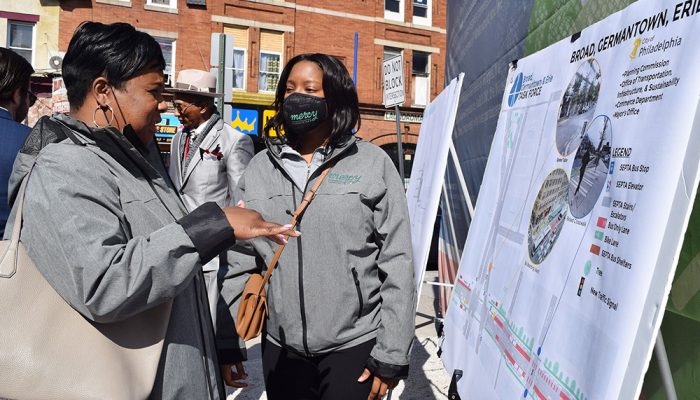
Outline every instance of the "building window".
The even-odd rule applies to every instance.
[[[404,20],[404,0],[384,0],[384,17],[387,19],[402,21]]]
[[[413,97],[415,106],[425,106],[429,103],[430,77],[430,54],[428,53],[417,51],[412,51],[412,86],[414,93]]]
[[[402,54],[402,49],[398,48],[390,47],[384,47],[384,53],[383,60],[385,61],[389,59],[393,58]]]
[[[258,88],[260,92],[275,92],[281,71],[281,53],[270,53],[260,51],[260,64],[258,84]]]
[[[29,63],[33,64],[33,54],[34,32],[34,24],[12,21],[8,21],[7,47],[11,49],[26,59]]]
[[[164,70],[165,80],[166,85],[173,85],[176,78],[175,75],[176,46],[176,42],[174,39],[155,37],[155,39],[160,46],[166,63],[166,66]]]
[[[247,83],[248,73],[254,73],[255,68],[250,72],[248,68],[249,38],[249,34],[248,27],[238,26],[224,26],[224,33],[233,37],[233,57],[232,64],[229,69],[232,76],[231,80],[233,90],[247,90]],[[265,48],[262,50],[273,50]]]
[[[278,83],[280,74],[283,64],[282,55],[285,51],[284,42],[284,32],[269,30],[260,30],[259,60],[258,91],[270,93],[275,91]]]
[[[425,25],[431,25],[431,4],[432,0],[413,0],[413,23]]]
[[[233,73],[233,89],[246,90],[245,76],[246,54],[246,50],[242,48],[234,48],[233,63],[232,69]]]
[[[146,5],[150,5],[157,6],[172,8],[177,8],[177,0],[146,0]]]

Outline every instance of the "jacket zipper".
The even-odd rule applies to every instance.
[[[310,166],[307,165],[309,169],[307,172],[307,181],[304,190],[304,194],[308,187],[308,183],[309,178],[313,176],[322,171],[326,164],[335,159],[339,158],[347,152],[352,146],[352,143],[346,147],[342,148],[340,152],[336,154],[329,158],[324,158],[324,160],[316,169],[313,174],[310,174]],[[291,178],[292,174],[287,171],[277,157],[273,153],[270,149],[268,156],[273,160],[273,163],[277,164],[281,169],[287,175],[288,179],[293,182]]]
[[[214,399],[220,393],[216,393],[211,381],[212,376],[219,384],[216,373],[213,377],[210,370],[207,356],[208,352],[207,341],[205,337],[205,333],[202,321],[209,324],[213,334],[213,326],[210,318],[208,314],[208,304],[204,308],[207,312],[206,318],[202,318],[202,314],[203,300],[200,285],[203,285],[203,273],[200,268],[198,273],[195,277],[193,282],[196,300],[195,309],[197,313],[198,326],[202,345],[202,356],[203,368],[206,375],[206,382],[210,399]],[[148,173],[130,153],[124,150],[118,142],[113,138],[108,136],[115,145],[137,168],[147,181],[151,189],[165,209],[175,221],[177,218],[170,209],[158,192]],[[76,144],[80,144],[72,133],[66,135]],[[215,353],[212,357],[216,357]],[[206,296],[204,298],[208,300]]]
[[[303,282],[303,260],[302,241],[301,237],[297,237],[298,249],[298,284],[299,288],[300,310],[302,326],[302,339],[304,350],[307,356],[311,356],[308,345],[307,322],[305,308]],[[294,208],[296,209],[298,206],[296,199],[296,193],[293,180],[290,178]],[[307,165],[307,177],[305,186],[303,191],[304,195],[308,189],[310,175],[310,162]],[[297,221],[297,229],[301,231],[301,224],[303,217],[303,213]],[[315,173],[321,170],[329,160],[325,160],[316,170]],[[345,153],[349,146],[342,151],[333,158],[338,157]]]
[[[355,267],[352,267],[351,269],[356,289],[359,303],[359,306],[358,319],[362,316],[363,312],[363,299],[359,280],[357,271]]]
[[[303,271],[302,242],[300,237],[297,238],[298,248],[297,256],[298,258],[298,280],[299,292],[300,310],[302,326],[302,339],[304,350],[307,356],[311,355],[308,345],[307,328],[307,323],[305,309],[303,279]],[[293,202],[296,209],[298,206],[296,203],[296,194],[293,182],[292,187]],[[297,221],[297,229],[301,231],[301,215]]]

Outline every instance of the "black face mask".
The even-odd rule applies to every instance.
[[[289,132],[295,134],[303,134],[319,126],[327,117],[327,110],[325,98],[299,93],[293,93],[284,100],[282,109],[284,120],[284,129]]]

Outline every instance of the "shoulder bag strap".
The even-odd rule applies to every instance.
[[[22,179],[15,202],[16,202],[17,206],[11,239],[10,250],[17,250],[20,240],[20,236],[23,218],[23,206],[26,188],[30,176],[33,170],[36,160],[33,161],[28,172]],[[62,130],[66,135],[69,138],[76,144],[85,146],[84,144],[78,140],[72,132],[62,123],[58,122]]]
[[[11,239],[11,246],[15,248],[17,247],[20,240],[20,235],[22,224],[23,206],[26,188],[31,172],[31,168],[30,171],[24,178],[21,184],[17,198],[17,206]]]
[[[23,206],[28,179],[33,169],[33,164],[29,171],[23,179],[15,201],[17,207],[15,213],[14,223],[9,245],[3,252],[0,248],[0,261],[14,259],[16,262],[7,263],[4,264],[6,267],[11,265],[10,270],[3,270],[0,264],[0,278],[10,278],[17,272],[17,265],[16,261],[17,257],[23,220]]]
[[[311,189],[307,192],[293,215],[290,225],[292,225],[292,229],[296,228],[298,221],[298,219],[315,196],[320,186],[330,171],[335,162],[334,160],[325,168]],[[274,269],[276,268],[278,261],[285,246],[284,244],[280,244],[268,266],[267,270],[263,278],[262,286],[259,286],[263,291]]]

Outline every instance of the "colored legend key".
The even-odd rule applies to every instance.
[[[598,229],[595,233],[595,238],[598,240],[602,241],[604,237],[604,233],[602,231],[598,231]]]
[[[596,255],[600,255],[600,250],[601,250],[600,246],[593,244],[592,244],[590,248],[590,252]]]
[[[607,218],[602,217],[598,217],[596,225],[597,227],[604,228],[606,227],[607,219]]]

